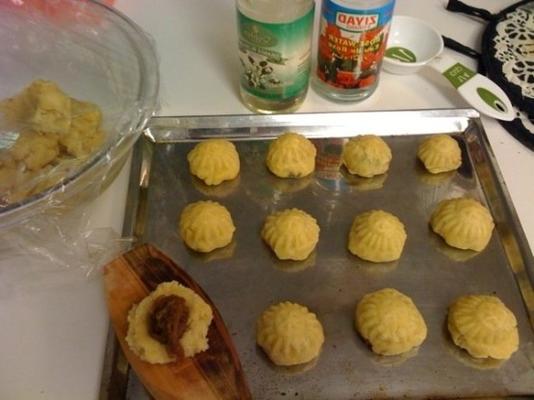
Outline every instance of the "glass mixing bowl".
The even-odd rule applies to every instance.
[[[93,154],[62,177],[61,181],[46,189],[17,201],[0,204],[0,229],[20,223],[51,206],[77,203],[84,199],[95,197],[113,180],[126,160],[133,145],[156,108],[159,80],[157,57],[151,41],[135,23],[114,9],[96,1],[88,0],[57,0],[47,3],[41,0],[7,0],[0,3],[0,99],[14,96],[36,79],[50,80],[58,84],[68,96],[97,104],[102,112],[102,127],[106,135],[105,143]],[[10,131],[0,118],[0,147],[6,150],[18,133]],[[42,175],[43,180],[50,178]]]

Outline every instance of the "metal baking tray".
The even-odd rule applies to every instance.
[[[133,156],[124,235],[141,242],[151,242],[168,254],[200,284],[218,307],[233,337],[248,381],[255,399],[286,399],[467,398],[519,396],[534,396],[534,261],[478,115],[474,110],[427,110],[421,111],[309,114],[262,116],[165,117],[153,118]],[[453,345],[446,330],[447,307],[458,295],[473,294],[497,294],[518,318],[521,348],[505,363],[475,361]],[[354,330],[354,307],[363,294],[385,287],[393,287],[412,297],[428,325],[428,337],[419,349],[403,357],[380,357],[375,355]],[[290,300],[307,306],[316,313],[324,327],[326,340],[321,354],[313,368],[275,368],[255,343],[255,321],[264,309],[281,300]],[[451,249],[428,228],[430,214],[440,200],[461,195],[475,196],[490,208],[497,226],[487,248],[479,253]],[[395,263],[371,264],[352,256],[346,249],[347,236],[354,215],[376,207],[396,214],[406,226],[408,237],[401,259]],[[300,208],[315,216],[321,228],[320,240],[314,254],[305,262],[281,262],[276,259],[259,235],[264,218],[271,212],[290,207]],[[177,231],[178,213],[188,202],[212,198],[230,209],[237,228],[233,244],[206,255],[195,254],[185,247]],[[211,137],[226,137],[235,143],[241,158],[241,172],[236,180],[209,188],[188,173],[186,155],[196,142]],[[312,177],[298,180],[285,180],[274,177],[266,169],[264,161],[269,141],[285,131],[297,131],[312,139],[318,150],[316,171]],[[392,150],[393,158],[388,175],[368,180],[352,177],[340,169],[341,148],[348,137],[369,133],[382,135]],[[417,145],[425,136],[439,133],[453,134],[462,147],[463,163],[458,172],[436,176],[429,175],[416,159]],[[147,397],[122,358],[110,335],[105,367],[102,393],[135,399]]]

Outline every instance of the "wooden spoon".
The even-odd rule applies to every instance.
[[[207,295],[190,276],[159,250],[148,244],[143,244],[124,254],[104,267],[104,277],[107,305],[115,332],[127,359],[149,393],[158,400],[193,400],[252,399],[251,395],[236,351],[228,331],[219,312]],[[129,347],[125,340],[128,328],[127,317],[130,308],[154,290],[159,283],[173,280],[177,281],[193,290],[209,304],[213,311],[213,320],[208,331],[209,349],[192,357],[166,364],[151,364],[140,359]]]

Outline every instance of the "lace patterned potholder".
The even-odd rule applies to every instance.
[[[482,47],[482,61],[486,69],[488,77],[494,81],[505,90],[518,112],[518,118],[510,122],[500,121],[505,128],[515,137],[534,151],[534,1],[530,0],[517,3],[499,13],[489,24],[483,36]]]

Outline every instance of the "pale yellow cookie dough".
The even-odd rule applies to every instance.
[[[491,237],[494,226],[494,223],[490,211],[477,201],[473,199],[465,197],[443,200],[438,205],[431,217],[430,223],[433,231],[442,237],[450,246],[462,249],[469,249],[477,251],[482,251],[487,245]]]
[[[49,133],[44,133],[29,131],[20,133],[18,138],[9,151],[15,161],[23,162],[28,169],[34,171],[39,170],[56,159],[60,153],[60,149],[58,139],[58,135]]]
[[[381,210],[372,210],[362,213],[355,217],[349,233],[348,242],[348,248],[351,253],[365,260],[373,262],[388,262],[400,259],[407,236],[404,226],[400,220],[392,214]]]
[[[467,295],[459,298],[449,307],[448,320],[448,329],[455,344],[468,351],[471,356],[478,358],[507,359],[518,349],[519,339],[516,317],[502,302],[498,297],[486,295]]]
[[[219,203],[210,200],[194,202],[188,205],[184,208],[180,216],[179,223],[179,231],[182,238],[188,247],[199,252],[209,252],[215,249],[223,247],[229,244],[232,240],[235,227],[231,215],[227,209]]]
[[[267,217],[262,229],[261,234],[262,238],[271,248],[280,260],[304,260],[310,255],[318,242],[320,229],[316,221],[312,216],[301,210],[294,208],[273,213]]]
[[[175,360],[175,356],[168,353],[166,346],[158,341],[150,335],[148,320],[155,300],[160,296],[175,295],[184,299],[189,312],[186,330],[179,341],[186,357],[190,357],[209,348],[207,336],[209,326],[212,320],[213,315],[211,307],[198,295],[192,290],[175,281],[160,283],[156,289],[146,297],[138,304],[133,306],[128,315],[128,328],[126,340],[131,350],[144,361],[158,364],[171,362]]]
[[[100,109],[95,104],[71,99],[71,109],[72,113],[71,126],[69,132],[60,136],[59,142],[71,156],[82,158],[89,155],[98,149],[103,143],[105,137],[103,132],[100,128],[102,118]]]
[[[35,80],[18,95],[12,98],[3,101],[0,107],[9,122],[19,126],[23,129],[30,129],[41,132],[60,134],[64,134],[68,132],[70,128],[71,118],[71,99],[54,82],[43,80]]]
[[[324,341],[324,334],[322,326],[315,314],[311,312],[304,306],[286,301],[272,306],[265,310],[257,321],[256,328],[256,342],[276,365],[288,366],[306,363],[318,357]]]
[[[266,164],[269,170],[275,175],[282,178],[298,178],[310,175],[315,169],[316,148],[312,142],[302,135],[294,132],[287,132],[280,136],[270,144],[266,160]]]
[[[240,159],[234,144],[227,140],[223,139],[208,139],[199,143],[188,153],[187,158],[191,174],[204,181],[205,185],[217,185],[224,181],[236,178],[240,170]]]
[[[462,162],[461,150],[456,140],[448,135],[434,135],[422,141],[418,148],[417,155],[428,171],[434,174],[455,170],[459,168]]]
[[[369,342],[374,353],[388,356],[401,354],[421,345],[427,336],[427,329],[424,319],[411,299],[395,289],[386,288],[365,295],[357,305],[355,315],[355,325],[357,330],[364,339]]]
[[[392,159],[392,154],[391,150],[385,141],[380,137],[373,135],[364,135],[351,138],[344,146],[342,156],[342,162],[350,173],[367,178],[386,173],[388,171],[390,163]]]

